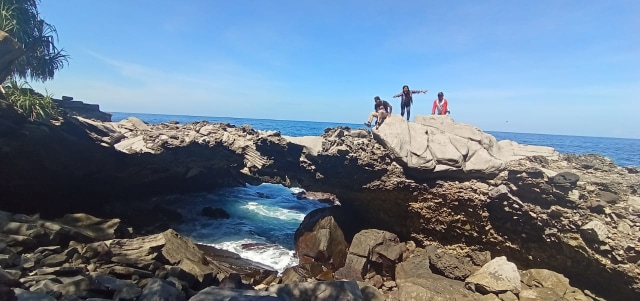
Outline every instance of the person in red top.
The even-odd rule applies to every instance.
[[[445,115],[449,113],[448,108],[448,103],[447,99],[444,98],[444,94],[443,92],[439,92],[438,94],[438,98],[434,100],[432,110],[432,115],[436,114],[436,111],[438,115]]]

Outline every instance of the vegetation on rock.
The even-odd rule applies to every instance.
[[[36,92],[25,82],[19,84],[13,80],[9,80],[7,86],[5,86],[5,91],[4,95],[7,101],[13,105],[17,110],[32,120],[39,120],[43,121],[48,120],[52,117],[58,116],[59,112],[57,105],[53,101],[50,95],[42,95]]]

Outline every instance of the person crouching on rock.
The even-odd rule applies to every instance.
[[[438,94],[438,98],[434,100],[432,110],[432,115],[435,115],[437,111],[437,115],[445,115],[449,113],[448,108],[448,103],[447,99],[444,98],[444,94],[443,92],[439,92]]]
[[[407,113],[407,121],[409,121],[410,117],[410,110],[411,106],[413,103],[413,97],[412,99],[413,94],[423,93],[425,94],[429,91],[427,90],[410,90],[408,86],[404,84],[403,89],[404,90],[400,93],[393,96],[393,98],[401,97],[401,116],[403,116],[404,118],[405,109]]]
[[[368,127],[371,127],[371,123],[373,120],[373,118],[376,118],[376,128],[379,127],[380,121],[382,119],[386,119],[386,117],[392,113],[392,106],[385,100],[381,100],[379,96],[375,96],[374,99],[375,104],[374,105],[374,112],[371,113],[367,122],[363,123]],[[380,114],[381,115],[380,111],[384,112],[384,117],[381,118]]]
[[[379,105],[377,113],[376,126],[376,130],[380,128],[379,127],[389,115],[383,105]]]

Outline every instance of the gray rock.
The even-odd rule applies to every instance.
[[[431,275],[429,256],[425,253],[421,253],[423,254],[418,254],[409,258],[403,262],[399,263],[396,267],[395,274],[395,280],[414,278],[422,278],[427,277]]]
[[[35,272],[36,275],[45,275],[66,276],[75,276],[80,274],[84,272],[86,268],[79,266],[77,267],[59,267],[45,268],[37,269]]]
[[[605,191],[598,191],[597,195],[597,199],[608,204],[616,204],[620,201],[620,197],[617,195],[613,193]]]
[[[172,286],[157,278],[152,278],[149,282],[143,289],[141,296],[139,290],[137,295],[132,295],[133,298],[129,298],[132,300],[139,295],[140,297],[136,301],[184,301],[186,298],[183,292],[176,289],[176,287]],[[132,293],[136,293],[133,290]]]
[[[583,239],[587,241],[600,243],[604,243],[609,234],[609,232],[607,228],[604,224],[597,220],[593,220],[580,228],[580,233]]]
[[[577,174],[570,172],[560,172],[551,178],[551,183],[554,184],[558,185],[563,185],[567,184],[572,187],[576,187],[577,183],[580,179],[580,178]]]
[[[551,301],[566,301],[561,295],[557,293],[554,289],[541,287],[534,287],[536,288],[525,289],[520,292],[519,297],[519,301],[536,301],[540,300]]]
[[[348,135],[355,138],[368,138],[370,137],[366,130],[353,130],[351,131],[350,131]]]
[[[436,252],[434,255],[430,256],[430,260],[433,272],[444,276],[451,279],[460,280],[465,280],[475,269],[470,259],[450,254],[443,252]]]
[[[450,279],[434,274],[432,274],[424,278],[411,278],[399,280],[397,281],[398,289],[398,294],[399,300],[408,301],[416,301],[431,300],[438,301],[461,300],[477,300],[481,295],[465,289],[463,282]]]
[[[567,290],[571,288],[569,283],[569,279],[561,274],[549,270],[541,269],[531,269],[525,271],[521,273],[522,282],[530,287],[540,287],[549,288],[555,290],[558,295],[563,296]]]
[[[78,213],[76,214],[67,214],[61,218],[54,221],[56,222],[74,229],[89,237],[91,241],[88,242],[98,241],[102,241],[116,238],[117,234],[122,231],[119,219],[102,219],[83,213]],[[85,239],[83,235],[81,239]]]
[[[478,266],[482,266],[489,262],[491,259],[491,253],[488,251],[482,251],[484,252],[476,251],[472,251],[468,256],[471,260],[473,264]]]
[[[367,229],[359,232],[355,235],[353,239],[349,248],[349,253],[360,256],[368,259],[372,252],[374,247],[383,244],[387,237],[392,240],[398,240],[397,236],[393,234],[386,231],[373,229]]]
[[[238,300],[249,301],[289,301],[292,300],[281,296],[273,292],[250,290],[245,290],[229,289],[214,287],[209,287],[200,291],[188,300],[191,301],[234,301]]]
[[[506,292],[498,295],[499,299],[503,301],[518,301],[518,297],[516,295],[509,291]]]
[[[365,274],[367,273],[368,267],[366,258],[356,255],[352,254],[348,254],[344,266],[336,271],[335,274],[336,279],[341,279],[358,281],[362,281]]]
[[[275,293],[280,296],[287,297],[291,300],[310,301],[350,300],[353,301],[364,301],[364,299],[357,283],[353,281],[323,281],[325,282],[302,283],[294,284],[276,285],[270,286],[267,290],[268,292]]]
[[[150,278],[154,276],[154,274],[148,271],[144,270],[127,267],[121,266],[114,266],[109,269],[109,273],[114,275],[131,277],[132,276],[137,276],[145,278]]]
[[[33,292],[24,290],[22,289],[16,288],[15,287],[14,292],[18,299],[18,301],[56,301],[56,298],[53,297],[44,293],[38,292]]]
[[[57,278],[63,283],[56,286],[55,290],[65,295],[69,295],[83,291],[88,290],[91,286],[91,281],[87,278],[81,275],[73,277],[63,277]]]
[[[593,301],[593,299],[587,296],[580,290],[572,287],[572,288],[568,289],[563,296],[563,298],[567,301]]]
[[[487,293],[503,293],[507,291],[510,291],[516,294],[520,292],[521,288],[521,278],[516,266],[516,265],[508,261],[503,255],[495,258],[481,268],[466,279],[465,286],[470,289],[478,292]]]
[[[64,254],[55,254],[45,258],[40,262],[43,266],[48,267],[53,267],[60,266],[68,260],[67,256]]]
[[[368,285],[365,285],[360,288],[361,293],[363,297],[363,300],[368,301],[385,301],[386,299],[382,293],[376,288],[372,286]]]
[[[510,194],[508,189],[505,185],[501,185],[499,186],[494,188],[490,191],[489,192],[488,197],[491,199],[499,199],[501,196],[508,195]]]

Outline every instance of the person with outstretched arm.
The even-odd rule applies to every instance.
[[[404,90],[400,93],[393,96],[393,98],[401,97],[401,116],[403,116],[404,118],[405,109],[407,113],[407,121],[409,121],[410,117],[410,110],[411,106],[413,103],[413,94],[416,94],[421,93],[426,94],[428,90],[410,90],[408,86],[404,84],[403,89]]]
[[[432,115],[435,115],[437,111],[437,115],[445,115],[449,113],[448,108],[448,102],[446,98],[444,98],[444,94],[443,92],[439,92],[438,94],[438,98],[434,100],[432,110]]]

